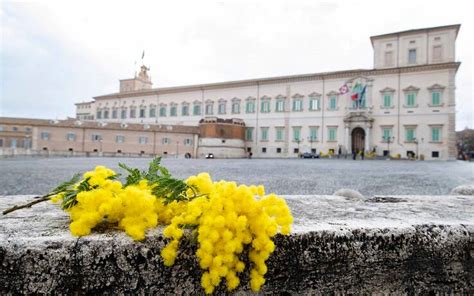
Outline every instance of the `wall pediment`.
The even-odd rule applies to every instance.
[[[278,100],[278,99],[282,100],[280,99],[286,99],[286,97],[280,94],[278,95],[274,98]]]
[[[385,87],[385,88],[379,91],[382,93],[392,93],[396,91],[395,89],[389,87]]]
[[[428,90],[444,90],[445,88],[445,86],[438,84],[433,84],[432,86],[428,87]]]
[[[343,121],[347,123],[354,122],[359,122],[372,123],[374,120],[370,115],[365,112],[350,112],[344,117]]]
[[[325,95],[330,96],[336,96],[340,95],[340,93],[333,90],[329,92]]]
[[[268,96],[264,95],[261,99],[262,100],[269,100],[272,99]]]
[[[404,92],[417,92],[421,89],[412,85],[409,86],[403,89]]]
[[[321,95],[321,94],[317,92],[313,92],[309,94],[308,97],[320,97]]]
[[[291,97],[293,98],[297,98],[295,99],[301,98],[305,97],[304,96],[298,93],[296,93],[296,94]]]

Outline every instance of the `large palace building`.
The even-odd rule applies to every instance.
[[[377,155],[398,154],[402,157],[413,155],[422,155],[427,159],[454,159],[456,155],[455,146],[455,77],[460,64],[455,58],[455,42],[461,25],[447,26],[419,29],[374,36],[370,37],[374,53],[374,68],[287,76],[172,87],[154,88],[145,65],[135,78],[120,80],[120,92],[94,97],[93,101],[77,104],[77,119],[105,122],[116,122],[183,125],[197,126],[200,121],[215,118],[243,120],[245,127],[245,150],[258,157],[294,157],[303,152],[319,152],[351,153],[355,151],[374,151]]]
[[[145,151],[152,154],[173,153],[174,149],[162,145],[190,145],[177,148],[192,153],[192,157],[201,157],[208,153],[217,153],[219,157],[243,157],[250,152],[256,157],[296,157],[303,152],[349,154],[362,151],[402,157],[422,156],[426,159],[455,159],[455,77],[460,64],[455,58],[455,42],[461,25],[451,25],[438,27],[418,29],[370,37],[374,53],[374,69],[361,69],[234,81],[174,87],[153,88],[148,68],[144,65],[134,78],[120,80],[119,92],[95,97],[90,101],[76,104],[76,123],[63,122],[64,128],[91,128],[89,135],[82,131],[82,144],[71,149],[87,152],[89,144],[97,153],[98,140],[110,143],[110,152],[125,151],[126,142],[131,141],[129,152]],[[44,124],[37,131],[39,140],[48,127]],[[108,134],[106,138],[96,136],[98,128]],[[39,149],[50,149],[46,142],[37,145]]]

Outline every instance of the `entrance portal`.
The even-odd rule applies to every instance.
[[[352,134],[351,141],[352,145],[352,149],[353,153],[355,150],[356,152],[360,151],[364,151],[365,145],[365,132],[363,128],[358,127],[353,129]]]

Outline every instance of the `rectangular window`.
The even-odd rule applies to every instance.
[[[166,117],[166,108],[167,107],[164,106],[160,107],[160,117]]]
[[[329,99],[329,109],[332,110],[336,110],[337,106],[337,98],[335,96],[331,96]]]
[[[440,45],[438,45],[433,47],[433,59],[434,61],[438,61],[442,60],[442,46]]]
[[[254,113],[255,111],[255,103],[252,101],[248,101],[246,104],[246,113]]]
[[[139,144],[147,144],[148,142],[148,137],[144,136],[140,136],[139,139]]]
[[[293,127],[293,141],[301,141],[301,127]]]
[[[255,128],[251,127],[247,127],[246,129],[245,136],[246,141],[252,141],[253,139],[253,129]]]
[[[412,142],[414,141],[416,136],[415,133],[415,128],[412,128],[410,127],[405,129],[405,136],[406,136],[405,140],[408,142]]]
[[[3,139],[0,139],[0,147],[3,147]]]
[[[188,116],[189,114],[189,107],[187,105],[183,105],[182,108],[182,116]]]
[[[136,118],[136,110],[137,109],[134,108],[130,109],[130,118]]]
[[[102,140],[102,138],[100,134],[92,134],[92,141],[94,142],[98,142]]]
[[[432,92],[431,96],[432,100],[431,104],[434,106],[439,106],[441,103],[441,93],[439,92]]]
[[[284,110],[284,101],[282,100],[278,100],[276,103],[276,112],[283,112]]]
[[[101,111],[97,111],[96,117],[97,119],[101,119],[102,117],[102,112]]]
[[[302,101],[301,99],[297,99],[293,101],[293,111],[302,111]]]
[[[235,114],[239,114],[240,112],[240,103],[238,102],[234,102],[232,105],[232,113]]]
[[[319,99],[315,98],[311,98],[310,101],[310,107],[309,109],[313,111],[315,110],[319,110]]]
[[[386,94],[383,97],[383,106],[386,108],[388,108],[392,106],[392,95]]]
[[[201,106],[199,105],[194,105],[193,111],[193,115],[201,115]]]
[[[388,142],[388,140],[390,140],[392,133],[392,128],[383,128],[383,134],[382,138],[383,136],[383,141]]]
[[[218,113],[221,114],[225,114],[226,112],[226,107],[225,109],[226,105],[225,103],[220,103],[218,107]]]
[[[154,107],[150,107],[149,112],[149,116],[152,118],[156,117],[156,108]]]
[[[432,151],[432,158],[439,158],[439,151]]]
[[[1,126],[0,124],[0,131],[4,131],[4,126]]]
[[[11,148],[16,148],[17,146],[17,139],[11,139],[11,143],[9,144],[11,144]]]
[[[328,130],[328,141],[336,141],[337,139],[337,128],[335,127],[329,127]]]
[[[417,54],[416,49],[409,49],[408,56],[408,63],[411,64],[416,64],[417,60]]]
[[[276,148],[276,153],[281,153],[282,149],[280,148]]]
[[[261,130],[261,141],[268,141],[268,134],[269,128],[267,127],[262,127]]]
[[[140,118],[145,118],[145,109],[144,108],[140,108],[139,115]]]
[[[171,140],[170,139],[165,137],[166,138],[162,138],[162,141],[161,141],[163,145],[168,144],[170,144]]]
[[[48,132],[41,132],[41,140],[45,140],[46,141],[50,140],[50,133]]]
[[[189,138],[185,138],[187,139],[184,139],[184,145],[187,146],[191,146],[193,142],[193,140]]]
[[[385,53],[385,66],[392,66],[393,64],[393,53],[392,51],[388,51],[386,52]]]
[[[124,109],[122,110],[121,111],[121,118],[124,119],[126,118],[127,113],[125,109]]]
[[[318,128],[316,127],[310,127],[309,130],[310,128],[310,132],[309,141],[312,142],[317,141],[318,137]]]
[[[125,139],[126,138],[122,135],[117,135],[116,138],[116,143],[124,143]]]
[[[67,133],[67,137],[66,135],[67,141],[76,141],[76,134],[74,133]]]
[[[177,107],[175,106],[171,106],[170,109],[170,116],[177,116]]]
[[[117,110],[112,110],[112,118],[115,119],[117,118]]]
[[[106,110],[104,112],[103,118],[104,116],[104,119],[108,119],[109,117],[109,112],[110,111]]]
[[[211,104],[207,104],[206,107],[205,112],[206,110],[206,115],[212,115],[213,113],[213,105]]]
[[[266,153],[267,152],[267,148],[266,147],[262,147],[262,153]]]
[[[432,142],[440,142],[441,140],[441,127],[432,127],[431,130],[431,138]]]
[[[408,93],[406,97],[407,102],[406,103],[407,106],[410,107],[414,107],[415,105],[416,98],[416,94],[414,93]]]
[[[261,111],[262,113],[266,113],[270,112],[270,101],[266,100],[261,102]]]
[[[282,127],[276,127],[276,141],[283,141],[284,139],[284,128]]]

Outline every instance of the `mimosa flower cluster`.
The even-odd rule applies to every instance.
[[[172,179],[166,170],[159,169],[166,175],[161,179],[157,177],[157,171],[150,168],[149,174],[131,168],[125,184],[118,180],[118,175],[113,171],[103,166],[97,166],[95,170],[85,173],[82,181],[72,185],[72,190],[61,192],[53,196],[52,202],[62,202],[64,208],[71,217],[70,232],[76,236],[88,235],[98,224],[105,223],[116,225],[134,240],[144,240],[148,229],[161,225],[166,226],[162,232],[169,242],[161,252],[163,263],[167,266],[173,265],[179,254],[179,243],[186,229],[191,229],[193,235],[197,236],[198,247],[196,255],[203,272],[201,279],[201,284],[207,294],[211,294],[223,281],[230,292],[240,285],[239,274],[246,270],[250,271],[250,286],[253,291],[258,291],[265,282],[264,276],[267,272],[266,261],[275,248],[272,238],[278,233],[285,235],[290,233],[293,218],[285,200],[273,194],[265,195],[264,186],[255,186],[239,185],[234,182],[223,181],[213,182],[209,174],[203,172],[184,181]],[[166,184],[172,184],[172,188],[184,188],[182,192],[167,191]],[[244,255],[248,255],[250,266],[246,269]],[[64,207],[66,200],[70,207]]]

